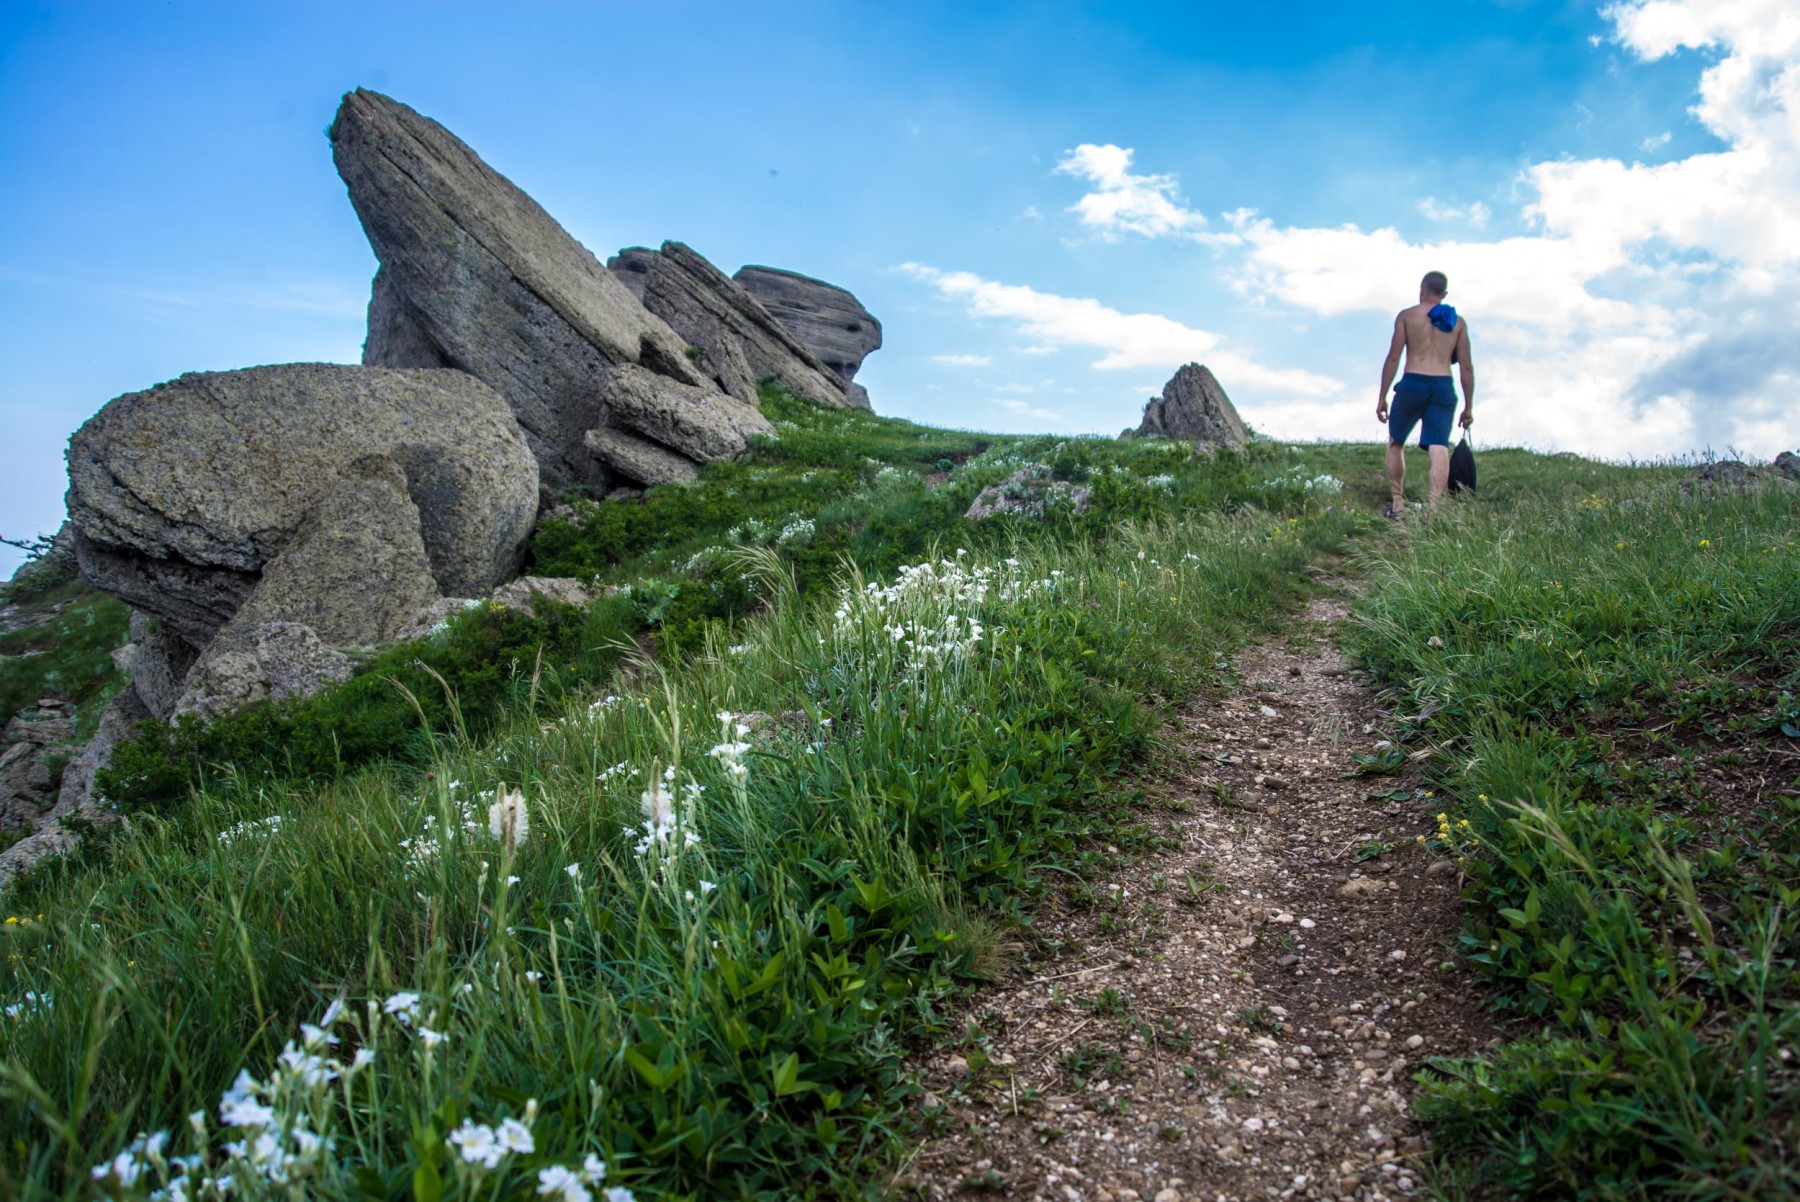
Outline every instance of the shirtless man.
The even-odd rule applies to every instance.
[[[1429,502],[1435,506],[1445,490],[1449,472],[1449,437],[1456,396],[1451,380],[1451,364],[1459,364],[1464,404],[1459,424],[1466,430],[1471,424],[1475,380],[1467,325],[1444,300],[1448,291],[1446,275],[1433,270],[1422,277],[1418,304],[1397,314],[1390,346],[1382,371],[1375,416],[1390,429],[1385,461],[1392,502],[1383,515],[1396,520],[1404,510],[1404,444],[1415,424],[1421,425],[1419,445],[1427,449],[1430,461]],[[1399,367],[1404,347],[1406,371],[1395,388],[1391,416],[1387,395]]]

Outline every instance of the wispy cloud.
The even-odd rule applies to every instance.
[[[933,362],[945,366],[978,367],[992,366],[993,360],[991,356],[974,354],[939,354],[931,357]]]
[[[990,403],[1016,414],[1038,420],[1061,424],[1066,423],[1066,417],[1060,412],[1033,406],[1027,402],[1012,398],[993,398]]]
[[[1312,396],[1329,396],[1342,390],[1339,382],[1303,369],[1271,369],[1224,345],[1220,336],[1154,313],[1124,313],[1091,298],[1066,297],[1019,285],[991,281],[969,272],[947,271],[919,263],[906,263],[897,270],[936,289],[942,297],[963,304],[971,316],[1010,322],[1035,347],[1098,349],[1103,354],[1091,364],[1100,371],[1150,367],[1171,371],[1188,361],[1206,361],[1217,372],[1249,388]]]
[[[1426,197],[1417,204],[1418,211],[1429,220],[1440,222],[1462,221],[1477,229],[1485,227],[1491,215],[1491,210],[1481,202],[1477,201],[1461,207],[1439,203],[1434,197]]]

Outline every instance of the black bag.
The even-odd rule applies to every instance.
[[[1448,491],[1453,494],[1465,489],[1472,495],[1476,493],[1477,475],[1474,456],[1466,428],[1463,437],[1450,456],[1448,482]]]

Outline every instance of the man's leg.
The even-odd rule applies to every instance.
[[[1448,480],[1450,455],[1448,446],[1433,444],[1427,448],[1430,460],[1429,477],[1429,504],[1435,506],[1445,492]]]
[[[1392,508],[1398,512],[1404,509],[1404,486],[1405,472],[1404,445],[1390,440],[1386,453],[1386,471],[1390,486]],[[1445,464],[1445,477],[1447,481],[1447,458]]]

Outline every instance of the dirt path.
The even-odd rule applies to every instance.
[[[1012,979],[974,998],[965,1045],[921,1063],[931,1135],[896,1179],[897,1192],[932,1198],[1013,1198],[1063,1202],[1396,1198],[1424,1192],[1409,1162],[1423,1143],[1408,1114],[1411,1067],[1425,1056],[1471,1054],[1495,1035],[1469,984],[1444,965],[1457,924],[1458,875],[1415,842],[1435,827],[1415,775],[1350,777],[1353,753],[1377,751],[1386,719],[1369,692],[1347,674],[1329,636],[1343,606],[1325,598],[1312,604],[1289,636],[1251,649],[1239,661],[1240,689],[1221,704],[1198,702],[1180,716],[1183,739],[1168,774],[1168,802],[1148,820],[1152,846],[1040,917],[1040,943]]]

